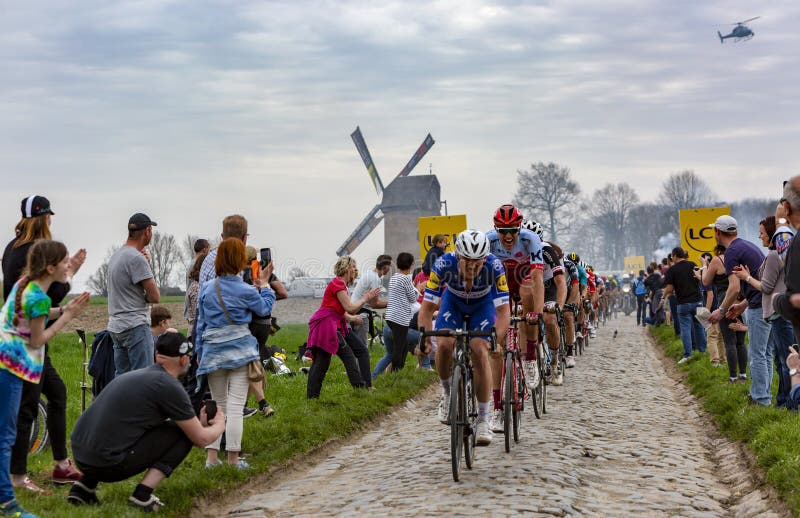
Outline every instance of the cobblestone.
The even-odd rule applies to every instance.
[[[283,478],[277,473],[268,493],[253,496],[229,511],[235,517],[349,515],[395,516],[466,515],[512,516],[517,514],[551,516],[780,516],[769,509],[770,500],[751,483],[751,477],[737,457],[736,448],[721,439],[709,437],[708,425],[699,419],[686,389],[666,375],[652,343],[631,319],[611,320],[577,362],[577,368],[569,370],[563,387],[548,387],[548,413],[538,421],[529,407],[524,414],[521,441],[505,454],[502,434],[496,434],[492,445],[478,449],[474,469],[463,471],[460,484],[453,482],[450,469],[448,429],[436,421],[437,386],[383,420],[377,428],[346,445],[331,449],[327,460]]]

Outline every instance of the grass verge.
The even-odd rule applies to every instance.
[[[216,498],[227,494],[256,474],[266,472],[274,463],[306,453],[331,439],[347,435],[387,412],[394,406],[412,397],[436,379],[432,372],[407,367],[403,372],[380,376],[375,382],[376,390],[370,392],[351,389],[341,362],[334,360],[325,381],[320,400],[305,400],[306,376],[301,373],[295,376],[269,376],[266,398],[277,411],[267,419],[258,414],[245,421],[243,443],[244,452],[252,469],[244,473],[226,466],[209,470],[204,469],[205,452],[196,447],[172,476],[157,488],[156,493],[168,506],[161,511],[168,516],[189,515],[196,497]],[[67,487],[58,487],[49,483],[52,455],[50,448],[41,453],[30,456],[28,470],[35,482],[54,493],[49,496],[36,496],[17,491],[17,498],[27,510],[46,517],[140,516],[141,512],[126,506],[127,499],[141,476],[116,484],[101,484],[97,493],[103,505],[96,507],[73,507],[66,502]],[[82,352],[76,333],[57,335],[50,348],[51,359],[67,385],[68,397],[67,429],[69,434],[80,413],[81,400]],[[287,364],[295,373],[302,365],[294,360],[294,353],[306,339],[307,325],[286,325],[269,343],[285,348],[289,357]],[[372,367],[384,353],[383,348],[376,344],[371,351]]]
[[[753,451],[769,482],[792,510],[794,516],[800,515],[800,461],[800,415],[783,409],[747,404],[749,383],[729,383],[727,368],[712,367],[706,355],[695,354],[689,362],[676,366],[686,373],[691,392],[698,398],[705,410],[714,416],[721,432],[733,439],[743,442]],[[677,361],[681,358],[683,349],[680,338],[675,338],[672,326],[660,326],[653,331],[656,341],[664,347],[667,355]],[[773,397],[778,387],[777,375],[772,381]]]

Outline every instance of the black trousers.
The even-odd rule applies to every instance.
[[[637,326],[643,323],[645,318],[647,314],[647,306],[645,302],[646,294],[636,294],[637,304]]]
[[[719,323],[720,331],[722,335],[726,351],[726,359],[730,378],[737,377],[737,365],[738,367],[738,374],[745,374],[747,365],[747,350],[745,344],[745,338],[746,332],[735,331],[729,328],[729,324],[736,321],[727,319],[723,317]]]
[[[307,399],[319,398],[323,381],[329,368],[332,355],[316,346],[313,350],[313,361],[309,370],[307,386]],[[341,335],[339,335],[339,346],[337,354],[344,365],[346,371],[350,382],[353,387],[359,388],[365,386],[357,359],[352,350]],[[369,365],[367,363],[366,377],[370,377]]]
[[[368,347],[356,333],[351,331],[344,338],[345,343],[350,347],[357,361],[362,380],[365,386],[368,387],[372,386],[370,362],[370,356]]]
[[[30,444],[30,435],[33,423],[36,419],[38,414],[38,404],[40,395],[44,394],[47,399],[47,427],[54,460],[63,460],[67,458],[66,437],[66,413],[67,399],[66,386],[53,366],[46,352],[43,365],[42,377],[39,383],[24,382],[23,386],[17,423],[17,433],[16,440],[11,452],[10,474],[23,475],[27,473],[27,460]]]
[[[75,462],[83,473],[81,482],[88,487],[93,489],[101,482],[115,482],[125,480],[150,468],[154,468],[169,476],[188,455],[192,447],[192,442],[174,422],[166,422],[148,431],[128,450],[125,458],[116,465],[98,467],[85,464],[80,458],[76,457]]]
[[[392,371],[397,372],[403,369],[404,367],[408,352],[408,348],[406,346],[409,327],[398,324],[387,320],[386,322],[389,326],[392,332],[394,346],[392,352]]]

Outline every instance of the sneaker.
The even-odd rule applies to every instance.
[[[275,413],[273,408],[267,403],[265,406],[259,409],[259,413],[265,417],[269,417]]]
[[[258,412],[258,410],[254,408],[244,407],[243,410],[243,418],[248,418],[252,416]]]
[[[16,489],[24,489],[33,493],[38,494],[47,495],[51,495],[52,492],[42,488],[35,484],[30,478],[26,476],[20,484],[11,484]]]
[[[89,488],[79,481],[75,481],[72,486],[67,497],[68,502],[74,505],[99,505],[100,502],[96,495],[96,490],[91,489]]]
[[[738,380],[741,381],[746,382],[747,380],[748,379],[746,374],[739,374],[738,376]]]
[[[82,476],[82,473],[74,467],[71,461],[67,459],[68,467],[63,469],[56,466],[53,470],[51,478],[53,483],[60,484],[71,484],[80,480]]]
[[[504,432],[504,413],[502,409],[494,409],[491,415],[491,432],[502,433]]]
[[[157,512],[163,507],[165,507],[165,505],[159,498],[152,494],[151,494],[150,498],[145,501],[140,500],[132,495],[129,497],[128,501],[131,506],[139,509],[145,512]]]
[[[241,458],[239,458],[236,465],[234,466],[239,470],[246,470],[250,469],[250,467],[249,463],[247,463],[245,459]]]
[[[689,361],[690,357],[683,357],[682,359],[677,362],[678,365],[683,364]]]
[[[730,383],[736,383],[738,380],[738,378],[736,377],[730,377],[729,380]]]
[[[576,364],[575,361],[574,356],[570,355],[567,355],[565,359],[567,368],[574,368]]]
[[[524,361],[524,365],[526,381],[527,388],[531,390],[537,387],[539,383],[539,375],[538,366],[536,361]]]
[[[205,467],[206,469],[210,469],[218,466],[222,466],[224,464],[219,459],[214,463],[212,463],[207,460],[205,462]]]
[[[479,446],[486,446],[490,444],[493,438],[493,434],[490,428],[488,420],[484,419],[477,422],[475,433],[476,433],[476,444]]]
[[[438,419],[442,424],[449,425],[449,406],[450,396],[449,392],[441,395],[438,408]]]
[[[25,511],[15,499],[12,500],[1,506],[0,507],[0,516],[5,516],[17,518],[37,518],[37,516],[29,512]]]

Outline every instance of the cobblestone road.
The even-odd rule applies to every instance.
[[[448,429],[434,419],[438,388],[429,391],[382,422],[380,426],[345,445],[331,449],[326,460],[285,477],[278,473],[267,494],[253,496],[229,511],[231,516],[308,516],[455,515],[632,516],[768,516],[770,502],[748,482],[750,478],[737,459],[736,449],[725,441],[708,437],[708,425],[699,419],[684,388],[666,375],[652,343],[630,318],[619,318],[602,329],[574,370],[570,368],[564,387],[548,387],[548,414],[538,421],[531,410],[525,412],[521,441],[506,455],[500,433],[489,447],[478,449],[474,470],[462,472],[461,483],[453,482],[450,469]]]

